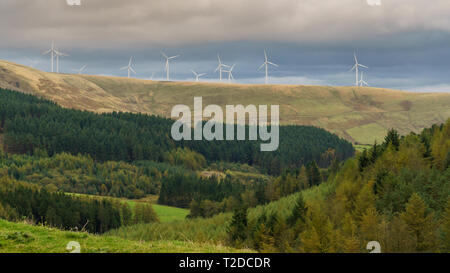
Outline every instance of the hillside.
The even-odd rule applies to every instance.
[[[69,242],[74,241],[79,243],[81,247],[81,253],[172,253],[176,252],[181,253],[193,253],[197,252],[204,253],[227,253],[252,252],[249,250],[238,250],[218,245],[213,245],[187,242],[169,241],[147,242],[132,241],[110,236],[101,236],[78,232],[61,231],[57,229],[40,226],[32,226],[25,223],[11,223],[0,219],[0,253],[69,253],[66,247]]]
[[[389,131],[385,142],[374,146],[342,164],[324,183],[258,207],[216,215],[210,218],[198,218],[168,223],[143,224],[111,230],[107,234],[121,237],[125,239],[138,239],[147,241],[168,240],[193,241],[217,244],[224,244],[255,249],[261,252],[340,253],[367,253],[367,243],[373,241],[379,242],[383,253],[409,253],[450,252],[450,119],[444,124],[423,130],[419,135],[413,133],[401,138],[394,130]]]
[[[112,77],[47,73],[24,66],[0,60],[0,87],[35,94],[52,100],[65,107],[100,112],[123,111],[149,113],[168,117],[173,106],[179,103],[193,105],[193,96],[203,96],[203,105],[214,104],[222,105],[235,104],[280,104],[280,120],[282,124],[313,125],[326,129],[351,141],[364,144],[372,144],[374,140],[382,140],[389,128],[396,128],[402,135],[412,131],[417,132],[433,124],[445,122],[450,115],[450,94],[440,93],[419,93],[405,92],[376,88],[332,87],[288,85],[251,85],[183,82],[162,82]]]

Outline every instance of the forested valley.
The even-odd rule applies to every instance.
[[[355,154],[352,144],[319,128],[307,126],[281,126],[280,131],[280,147],[277,152],[267,153],[259,152],[259,141],[174,141],[169,137],[172,120],[143,114],[119,113],[98,114],[63,108],[49,101],[13,91],[0,90],[0,192],[0,218],[10,221],[23,221],[55,227],[66,230],[79,230],[95,233],[105,233],[140,241],[172,240],[202,242],[252,249],[262,252],[367,252],[366,246],[369,241],[380,242],[383,252],[450,252],[450,119],[446,124],[436,125],[419,133],[401,136],[394,130],[390,130],[384,141]],[[143,198],[156,195],[158,204],[190,209],[188,217],[181,221],[162,223],[150,204],[140,203],[131,207],[127,200]]]
[[[140,114],[122,113],[99,114],[63,108],[52,102],[29,95],[7,90],[0,90],[0,130],[2,145],[0,152],[0,174],[6,185],[21,185],[12,189],[4,186],[0,195],[1,217],[14,221],[26,219],[32,222],[68,229],[82,229],[96,233],[102,233],[110,229],[137,223],[158,221],[151,206],[140,208],[135,212],[123,202],[112,199],[91,200],[86,196],[99,196],[116,198],[139,199],[149,195],[158,196],[158,204],[187,208],[191,211],[189,218],[210,217],[223,212],[229,212],[242,206],[253,207],[273,201],[298,191],[320,183],[329,174],[326,168],[353,155],[354,150],[351,144],[321,129],[302,126],[282,126],[280,151],[273,153],[263,153],[259,151],[259,142],[249,141],[193,141],[175,142],[168,136],[173,120]],[[215,175],[204,175],[203,170],[209,170]],[[295,182],[293,177],[300,177],[300,183]],[[142,216],[143,211],[150,216]]]

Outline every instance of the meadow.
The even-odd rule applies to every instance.
[[[24,223],[14,223],[0,220],[0,253],[69,253],[70,251],[66,249],[68,243],[74,241],[80,244],[82,253],[171,253],[175,252],[184,253],[208,253],[251,252],[250,250],[240,250],[218,245],[205,244],[182,241],[169,241],[147,242],[136,240],[128,240],[112,236],[101,236],[80,232],[62,231],[58,229],[41,226],[35,226]]]

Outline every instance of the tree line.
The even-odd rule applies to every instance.
[[[157,216],[150,205],[138,205],[132,210],[128,204],[104,199],[72,196],[62,192],[50,192],[45,189],[8,179],[3,177],[0,183],[0,218],[12,221],[16,221],[26,219],[36,224],[42,224],[67,230],[87,231],[93,233],[103,233],[109,230],[132,224],[158,222]]]
[[[170,152],[179,148],[187,148],[192,151],[203,156],[208,162],[220,161],[235,162],[258,166],[267,173],[278,176],[283,170],[304,165],[314,160],[321,167],[326,167],[331,164],[334,159],[341,161],[351,157],[354,153],[353,146],[348,142],[324,130],[310,126],[280,126],[280,145],[278,151],[269,153],[260,152],[260,141],[174,141],[169,135],[173,121],[162,117],[138,114],[116,112],[100,114],[70,109],[65,109],[52,102],[26,94],[0,89],[0,133],[4,133],[4,142],[7,152],[32,155],[37,150],[43,151],[50,156],[63,152],[74,154],[90,155],[94,160],[103,161],[120,161],[131,162],[145,160],[174,162],[174,156]],[[193,156],[193,160],[201,160],[191,167],[195,168],[202,164],[201,158]]]

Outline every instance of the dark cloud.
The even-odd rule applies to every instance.
[[[131,55],[136,57],[137,77],[147,78],[154,72],[155,77],[162,77],[163,64],[159,52],[162,48],[169,54],[183,54],[173,65],[174,78],[187,79],[191,77],[190,69],[208,72],[207,80],[218,77],[213,72],[216,62],[216,55],[219,51],[227,63],[237,63],[235,77],[242,82],[258,82],[263,75],[256,70],[262,61],[262,53],[265,48],[269,49],[272,60],[282,66],[271,71],[274,81],[288,83],[311,83],[337,85],[350,85],[353,81],[352,76],[347,70],[351,67],[353,50],[357,50],[362,62],[370,66],[367,76],[369,82],[377,86],[405,89],[438,86],[441,91],[450,85],[450,66],[447,62],[450,56],[450,2],[446,0],[382,0],[382,6],[376,7],[367,6],[366,0],[229,0],[225,1],[211,0],[83,0],[80,7],[69,7],[64,0],[0,0],[0,54],[1,58],[28,64],[32,63],[24,56],[41,61],[34,66],[47,70],[49,61],[39,54],[49,47],[53,39],[62,50],[71,54],[61,62],[63,72],[71,72],[75,68],[88,64],[89,73],[97,74],[120,75],[119,68],[126,64]]]

